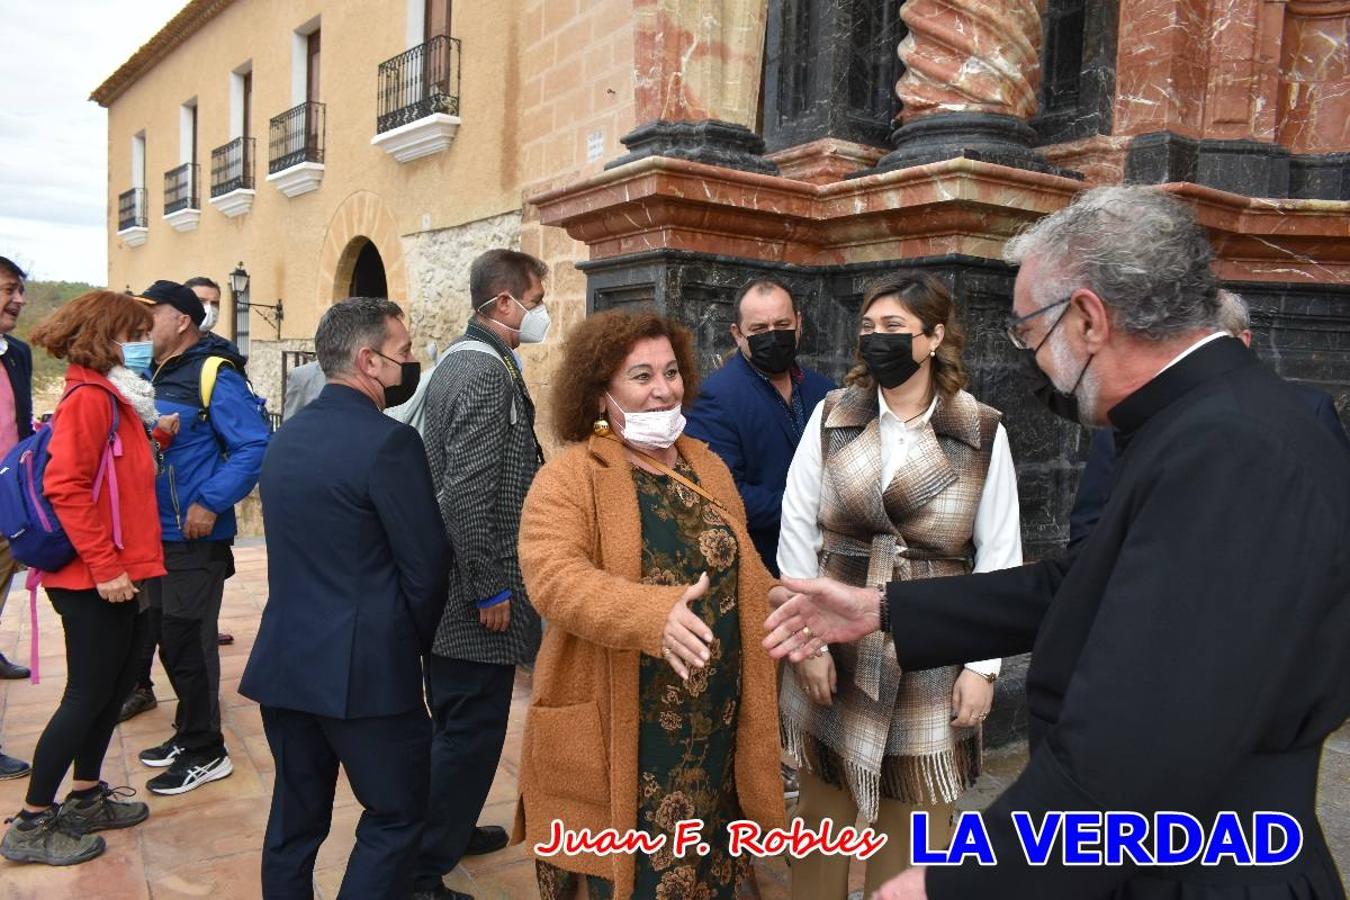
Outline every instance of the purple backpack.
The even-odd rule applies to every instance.
[[[74,560],[77,554],[45,494],[43,481],[50,456],[48,448],[57,419],[55,414],[52,421],[39,427],[34,434],[15,445],[0,462],[0,533],[8,540],[13,558],[30,569],[26,584],[30,592],[32,682],[38,683],[36,596],[42,573],[57,571]],[[92,500],[97,503],[106,480],[112,505],[114,544],[122,550],[119,498],[114,460],[123,454],[118,430],[120,413],[116,396],[100,387],[107,394],[112,407],[112,420],[93,487]],[[81,387],[98,385],[76,384],[63,395],[62,400]]]

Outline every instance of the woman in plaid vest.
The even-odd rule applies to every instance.
[[[1022,563],[1015,473],[1000,414],[961,389],[967,381],[960,357],[965,338],[949,291],[932,276],[900,272],[876,282],[865,292],[859,330],[858,365],[813,413],[790,469],[784,499],[778,563],[784,576],[810,578],[823,574],[857,586],[998,569]],[[798,665],[782,684],[780,711],[785,747],[803,766],[798,814],[813,830],[832,819],[835,830],[853,824],[858,814],[890,837],[885,847],[867,861],[867,896],[909,864],[911,811],[930,812],[930,846],[946,846],[954,801],[978,776],[981,763],[981,724],[990,707],[1000,659],[972,661],[963,666],[901,673],[889,635],[876,632],[854,643],[832,646]],[[842,898],[847,895],[849,857],[814,854],[793,863],[794,898]]]

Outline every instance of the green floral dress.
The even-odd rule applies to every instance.
[[[741,682],[741,647],[737,599],[739,550],[735,535],[712,504],[673,479],[634,468],[642,528],[644,584],[691,585],[706,571],[710,580],[709,591],[689,606],[713,631],[709,662],[683,682],[665,660],[642,656],[640,665],[637,828],[668,838],[665,847],[651,855],[637,854],[633,897],[661,900],[731,900],[748,873],[749,861],[728,853],[727,824],[742,817],[734,781],[735,738]],[[576,875],[540,861],[538,867],[540,894],[547,900],[572,896]],[[702,819],[701,840],[707,847],[688,850],[682,859],[674,857],[671,846],[678,821]],[[603,879],[587,877],[590,898],[612,897],[612,885]],[[681,460],[675,469],[687,479],[696,481],[693,471]]]

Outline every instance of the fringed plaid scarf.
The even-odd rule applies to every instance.
[[[974,519],[983,488],[999,414],[963,392],[938,404],[909,459],[883,491],[877,393],[848,387],[828,395],[822,415],[823,479],[819,519],[825,537],[820,559],[820,573],[857,586],[966,573],[972,568]],[[780,704],[783,745],[793,757],[824,779],[848,787],[866,820],[875,821],[881,794],[909,803],[951,803],[979,775],[980,729],[950,727],[951,694],[960,666],[902,674],[890,636],[876,632],[853,644],[832,646],[839,688],[830,708],[811,702],[792,677],[783,678]]]

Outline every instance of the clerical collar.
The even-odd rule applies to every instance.
[[[1240,340],[1224,335],[1211,335],[1193,345],[1175,359],[1156,376],[1109,411],[1108,418],[1120,434],[1127,437],[1144,425],[1151,417],[1194,388],[1211,379],[1245,365],[1255,364],[1256,358]]]

